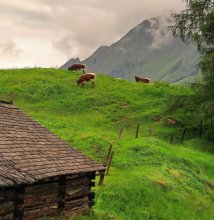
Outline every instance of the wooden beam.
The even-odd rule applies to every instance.
[[[89,202],[89,199],[87,195],[85,197],[81,197],[81,198],[74,199],[67,201],[65,201],[64,211],[65,210],[69,210],[75,208],[77,208],[86,204]]]
[[[90,183],[90,178],[86,176],[84,176],[80,177],[82,176],[72,179],[68,179],[66,182],[66,186],[68,187],[77,188],[81,187],[86,186]]]
[[[65,204],[65,200],[66,186],[66,176],[60,176],[59,178],[58,193],[59,191],[58,198],[59,196],[58,205],[58,212],[60,213],[64,208]]]
[[[25,186],[21,185],[22,186],[18,186],[16,189],[15,196],[14,207],[15,205],[14,210],[14,219],[18,220],[22,220],[24,211],[23,203],[24,205],[24,200],[23,196],[25,192]]]
[[[70,188],[66,188],[66,191],[65,200],[76,199],[74,198],[82,197],[86,195],[88,195],[90,188],[89,186],[84,186],[86,187],[81,187],[76,189]]]
[[[13,213],[15,207],[14,205],[14,201],[4,201],[6,202],[1,202],[0,205],[0,218],[1,220],[1,216],[9,214],[9,213]]]
[[[84,205],[79,207],[68,210],[63,211],[65,218],[71,217],[72,216],[87,214],[89,213],[89,206],[88,204],[84,204]]]
[[[25,209],[23,215],[22,219],[16,219],[19,220],[30,220],[39,219],[43,217],[49,217],[56,216],[58,213],[58,203],[54,203],[52,204],[45,205],[43,206],[39,206],[27,209]]]

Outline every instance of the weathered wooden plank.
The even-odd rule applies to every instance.
[[[77,210],[79,206],[80,207],[86,204],[88,204],[89,198],[88,200],[88,196],[85,196],[85,197],[78,199],[74,199],[69,201],[65,201],[64,211],[65,210],[67,210],[77,208]]]
[[[84,204],[83,206],[72,209],[66,210],[63,212],[66,219],[67,218],[72,216],[81,215],[79,214],[84,215],[85,215],[89,213],[89,208],[87,204]]]
[[[13,189],[8,190],[10,189],[5,190],[7,189],[3,190],[4,189],[0,190],[0,202],[14,200],[15,198],[15,192],[14,194],[15,190]]]
[[[66,176],[66,180],[75,179],[84,177],[88,176],[85,174],[78,174],[74,175],[68,175]]]
[[[29,195],[33,194],[31,195],[40,194],[47,194],[51,193],[58,192],[58,183],[56,182],[52,183],[45,183],[36,185],[26,186],[25,189],[25,195]]]
[[[89,194],[90,187],[88,186],[84,187],[82,187],[74,189],[72,188],[66,188],[65,197],[66,200],[68,200],[79,197],[85,196]]]
[[[14,203],[15,205],[14,201],[7,201],[5,202],[1,202],[0,205],[0,216],[5,215],[9,213],[12,213],[14,210],[14,206],[15,208]]]
[[[54,194],[38,195],[29,195],[24,198],[23,208],[30,207],[38,206],[41,205],[50,204],[56,202],[57,202],[58,194],[59,193],[54,193]]]
[[[58,204],[56,203],[54,203],[49,205],[37,207],[32,209],[25,209],[23,215],[23,220],[31,220],[43,217],[47,216],[46,217],[57,215],[58,209]]]
[[[0,220],[10,220],[14,219],[14,217],[13,213],[9,213],[5,215],[1,215],[0,218]]]
[[[88,185],[90,182],[90,178],[88,177],[79,177],[81,178],[69,179],[66,181],[66,187],[72,187],[74,188],[77,187],[75,188],[79,187],[77,188],[82,187]]]

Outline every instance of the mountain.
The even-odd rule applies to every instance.
[[[87,65],[87,71],[92,72],[100,72],[115,77],[133,80],[135,75],[140,76],[148,77],[154,80],[160,80],[170,82],[176,82],[192,76],[198,73],[196,66],[199,55],[195,46],[185,44],[178,38],[173,38],[170,34],[166,27],[172,24],[172,18],[165,16],[148,19],[132,29],[123,37],[118,41],[110,46],[102,46],[95,51],[91,56],[81,62]],[[66,68],[72,64],[73,59],[72,59],[65,64],[60,68]]]
[[[70,66],[76,63],[80,63],[81,62],[79,58],[71,58],[71,59],[67,61],[64,65],[59,68],[62,69],[67,69],[68,67],[69,66]]]

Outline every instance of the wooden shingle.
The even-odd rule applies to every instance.
[[[85,173],[105,170],[105,167],[89,158],[70,146],[62,140],[40,124],[32,119],[21,111],[21,110],[11,104],[1,103],[0,101],[0,187],[20,184],[33,183],[46,178],[63,175]]]

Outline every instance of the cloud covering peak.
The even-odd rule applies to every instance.
[[[8,41],[0,41],[0,48],[3,58],[0,62],[0,67],[7,66],[18,66],[23,65],[28,66],[32,65],[45,66],[54,66],[62,64],[66,60],[71,57],[79,57],[83,59],[90,55],[97,48],[102,45],[108,45],[114,42],[120,38],[132,28],[147,18],[154,17],[164,14],[168,14],[174,11],[182,10],[183,6],[181,0],[168,0],[164,1],[152,0],[148,2],[139,0],[126,1],[120,0],[116,1],[112,0],[44,0],[12,0],[8,1],[0,0],[1,39],[11,39]],[[9,42],[14,44],[13,49],[13,56],[17,52],[17,59],[12,62],[7,56],[6,48],[8,48]],[[20,52],[25,50],[25,54]]]

